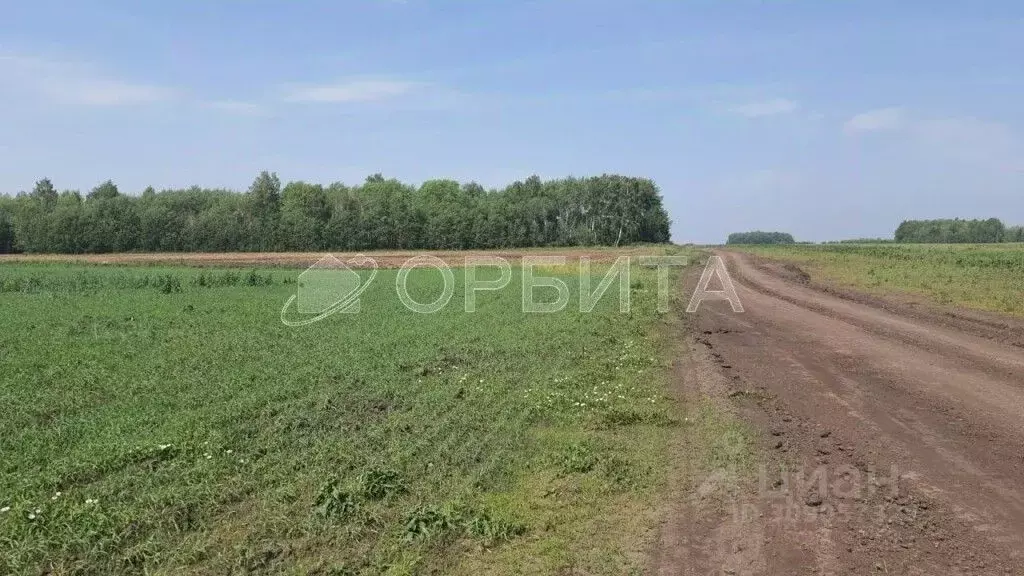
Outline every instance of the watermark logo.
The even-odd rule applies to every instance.
[[[602,271],[595,271],[590,257],[582,256],[572,266],[565,255],[524,255],[520,261],[521,307],[523,313],[556,313],[565,310],[573,300],[573,289],[578,289],[578,308],[581,313],[590,313],[609,292],[617,293],[619,312],[629,314],[631,305],[631,260],[629,256],[618,256],[613,263],[601,262]],[[423,314],[437,313],[449,305],[457,289],[462,288],[465,313],[474,313],[478,308],[481,293],[505,290],[514,279],[512,264],[504,258],[493,255],[468,255],[461,261],[464,283],[460,287],[450,264],[436,256],[423,254],[408,258],[394,276],[396,296],[408,310]],[[288,326],[302,326],[317,322],[337,313],[357,313],[361,310],[360,297],[378,274],[377,261],[361,254],[345,261],[328,254],[299,275],[297,292],[286,301],[281,311],[281,321]],[[694,314],[704,300],[728,300],[736,312],[744,311],[721,257],[711,256],[686,311]],[[670,313],[673,290],[671,270],[686,268],[691,263],[686,256],[639,256],[636,263],[643,268],[657,270],[657,312]],[[442,284],[437,295],[424,297],[421,291],[409,291],[410,276],[417,267],[440,275]],[[724,290],[709,290],[709,284],[716,274]],[[574,269],[579,282],[571,286]],[[296,312],[288,315],[294,301]]]
[[[281,311],[281,321],[288,326],[302,326],[317,322],[337,313],[358,313],[360,309],[360,296],[372,283],[378,271],[376,260],[360,254],[345,262],[329,254],[322,258],[299,275],[297,293],[287,300]],[[294,300],[298,314],[306,316],[305,318],[288,318],[288,310]],[[353,268],[370,270],[368,277],[364,278]]]
[[[709,257],[704,270],[687,308],[688,313],[696,313],[704,300],[728,300],[734,313],[744,313],[743,307],[727,269],[721,257],[714,255]],[[717,276],[722,286],[722,290],[708,290],[710,284],[714,276]]]
[[[698,507],[709,500],[721,503],[731,510],[733,520],[738,524],[756,519],[792,527],[832,520],[821,513],[827,510],[831,516],[859,517],[883,525],[891,522],[892,514],[905,515],[911,512],[899,505],[899,497],[906,492],[906,484],[902,479],[913,477],[912,473],[902,472],[895,463],[887,469],[861,469],[848,464],[830,465],[819,465],[813,468],[799,467],[791,469],[760,464],[756,494],[750,492],[748,473],[726,468],[709,471],[691,496],[691,506]]]
[[[432,255],[421,255],[408,259],[400,269],[396,277],[396,291],[401,302],[411,311],[424,314],[433,314],[443,309],[450,301],[455,291],[455,281],[453,272],[446,262]],[[441,293],[433,302],[422,302],[415,300],[410,294],[407,286],[409,274],[413,268],[435,268],[441,275],[444,285]]]

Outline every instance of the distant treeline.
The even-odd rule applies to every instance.
[[[979,243],[1024,242],[1024,227],[1019,226],[1007,227],[997,217],[984,220],[946,219],[924,220],[910,220],[902,222],[895,232],[895,241],[905,243]]]
[[[733,233],[728,236],[727,244],[791,244],[795,243],[793,236],[789,233],[777,232],[751,231],[752,232]]]
[[[856,239],[847,239],[835,241],[825,241],[824,244],[881,244],[894,243],[896,240],[885,238],[858,238]]]
[[[902,222],[895,232],[893,239],[877,238],[865,238],[824,242],[825,244],[844,243],[859,244],[882,243],[981,243],[1024,242],[1024,226],[1005,226],[1002,221],[996,218],[984,219],[949,219],[921,220],[909,220]],[[794,244],[794,238],[789,233],[754,231],[729,234],[727,244]]]
[[[641,242],[668,243],[670,222],[657,186],[649,179],[611,175],[543,181],[535,176],[498,190],[487,190],[475,183],[462,184],[453,180],[430,180],[417,187],[375,174],[358,186],[312,184],[299,181],[282,186],[276,174],[262,172],[245,193],[220,189],[146,190],[139,196],[122,194],[112,181],[102,183],[83,197],[78,191],[58,192],[48,179],[38,181],[31,192],[0,197],[0,252],[65,253],[94,253],[140,251],[227,251],[419,249],[458,249],[582,245],[615,245]]]

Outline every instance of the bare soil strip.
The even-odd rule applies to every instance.
[[[329,252],[231,252],[209,253],[128,253],[106,254],[12,254],[0,255],[0,263],[35,262],[72,262],[98,264],[171,265],[227,267],[309,267]],[[585,255],[595,263],[612,263],[620,256],[636,256],[660,253],[661,248],[640,246],[621,248],[552,248],[548,249],[448,251],[422,250],[351,252],[330,252],[338,259],[347,262],[358,255],[364,255],[373,259],[379,268],[399,268],[408,260],[416,256],[431,255],[440,258],[452,267],[462,266],[467,257],[476,256],[499,257],[516,264],[525,256],[564,256],[570,265]]]
[[[981,321],[971,313],[953,314],[819,290],[790,267],[723,251],[746,311],[735,315],[725,302],[705,303],[696,317],[696,348],[689,361],[728,386],[717,394],[759,432],[759,459],[754,476],[740,491],[721,501],[715,512],[694,513],[692,501],[673,503],[673,517],[693,520],[682,527],[663,529],[662,546],[689,545],[689,552],[670,555],[687,562],[672,562],[663,550],[655,570],[661,574],[1024,574],[1024,349],[1018,344],[1024,337],[1019,321]]]

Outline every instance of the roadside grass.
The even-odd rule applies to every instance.
[[[414,314],[403,307],[394,293],[396,271],[384,269],[361,297],[360,314],[339,314],[303,328],[289,328],[280,323],[280,307],[296,289],[297,270],[103,266],[57,263],[0,266],[0,355],[0,407],[0,573],[110,574],[249,573],[339,574],[492,573],[639,573],[656,516],[656,496],[666,483],[668,446],[680,431],[681,407],[667,395],[661,316],[656,311],[656,271],[632,267],[630,313],[619,313],[614,284],[592,313],[579,313],[578,278],[562,275],[572,295],[568,308],[555,314],[522,314],[519,272],[504,290],[477,294],[477,313],[464,313],[461,288],[437,314]],[[420,268],[409,275],[409,293],[422,302],[440,294],[440,274]]]
[[[832,245],[745,246],[737,248],[754,254],[796,262],[815,280],[828,282],[873,293],[899,292],[922,297],[941,305],[957,306],[1020,316],[1024,314],[1024,244],[957,244],[949,245],[929,244],[903,245],[838,244]]]
[[[750,479],[755,471],[754,460],[753,433],[746,424],[735,415],[726,411],[711,399],[704,399],[689,410],[692,429],[691,442],[695,449],[696,470],[706,475],[715,472],[726,472],[734,477],[742,479]]]
[[[701,356],[704,348],[693,340],[693,316],[682,313],[687,302],[683,299],[679,304],[679,313],[665,320],[672,328],[660,333],[665,347],[675,347],[674,359],[684,363],[674,368],[673,378],[678,380],[676,394],[683,417],[681,433],[674,439],[669,472],[671,478],[664,497],[672,503],[671,512],[696,525],[705,522],[716,524],[726,521],[735,511],[734,504],[747,498],[757,484],[757,461],[763,457],[756,449],[756,431],[745,421],[731,402],[725,378],[709,358]],[[703,257],[694,262],[699,267],[706,263]]]

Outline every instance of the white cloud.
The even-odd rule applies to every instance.
[[[903,127],[906,121],[906,117],[903,109],[895,107],[886,108],[867,111],[856,115],[851,118],[844,124],[843,128],[845,132],[850,134],[854,133],[871,132],[895,130]]]
[[[216,101],[211,101],[204,104],[207,108],[222,111],[227,113],[245,116],[260,116],[264,115],[268,112],[265,107],[259,104],[249,102],[234,100],[220,100]]]
[[[364,79],[362,80],[353,80],[332,84],[295,87],[288,91],[284,99],[291,102],[338,103],[374,102],[393,98],[407,94],[417,87],[419,83],[396,80],[378,80]]]
[[[0,55],[0,73],[5,77],[4,90],[22,90],[58,103],[97,106],[113,106],[152,103],[171,99],[176,95],[173,90],[160,86],[117,79],[96,72],[92,67],[79,63],[9,55]]]
[[[754,118],[793,113],[799,109],[799,103],[795,101],[782,98],[768,100],[748,103],[731,109],[732,112],[748,118]]]

